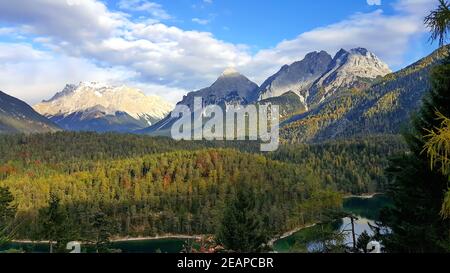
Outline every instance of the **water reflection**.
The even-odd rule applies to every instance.
[[[275,242],[274,247],[275,251],[280,252],[322,252],[325,247],[324,244],[332,245],[337,243],[332,240],[327,240],[327,235],[333,234],[339,234],[340,243],[350,248],[353,244],[351,220],[347,217],[328,225],[318,225],[304,229],[288,237],[279,240]],[[353,197],[344,200],[344,211],[351,214],[356,215],[358,219],[354,221],[355,234],[357,239],[363,232],[367,232],[371,237],[374,233],[370,226],[375,226],[375,221],[379,220],[379,214],[382,209],[391,205],[390,200],[384,195],[376,195],[372,198],[360,197]]]

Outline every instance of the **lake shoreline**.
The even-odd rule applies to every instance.
[[[276,242],[280,240],[284,239],[304,229],[310,228],[315,226],[319,223],[313,223],[315,224],[310,224],[305,226],[299,227],[292,230],[288,231],[277,237],[272,239],[268,242],[268,246],[273,247]]]
[[[269,246],[273,247],[276,242],[278,241],[286,238],[293,235],[301,230],[313,227],[319,224],[319,222],[316,223],[296,228],[290,231],[288,231],[284,233],[278,237],[271,239],[268,244]],[[377,192],[375,193],[371,193],[360,195],[347,195],[342,198],[345,199],[356,198],[367,199],[371,199],[378,195],[382,195],[385,193]]]
[[[209,235],[160,235],[162,236],[144,237],[128,237],[111,239],[110,241],[114,243],[117,242],[126,242],[154,240],[167,239],[184,239],[188,240],[190,239],[194,240],[198,240],[203,238]]]
[[[386,194],[381,192],[377,192],[375,193],[366,194],[360,195],[346,195],[342,198],[345,199],[354,198],[369,199],[373,198],[378,195],[382,195]]]
[[[143,237],[117,237],[110,240],[111,243],[132,242],[145,241],[149,241],[165,239],[174,239],[187,240],[191,239],[194,240],[198,240],[211,235],[193,235],[171,234],[162,235]],[[267,246],[272,246],[278,241],[286,238],[304,229],[314,227],[319,223],[314,223],[287,231],[280,235],[273,238],[268,242]],[[378,193],[365,194],[363,195],[348,195],[343,197],[344,199],[355,198],[369,199],[373,198],[378,195],[382,195],[383,193],[376,192]],[[23,240],[12,240],[11,243],[28,243],[47,244],[51,242],[45,240],[41,241]]]
[[[197,240],[209,235],[191,235],[193,236],[187,235],[160,235],[162,236],[144,237],[124,237],[114,238],[109,241],[112,243],[128,242],[141,241],[150,241],[154,240],[171,239],[177,239],[184,240],[182,239],[188,240],[190,239]],[[33,244],[31,243],[42,244],[48,244],[51,242],[47,240],[32,241],[34,240],[13,240],[10,242],[15,243],[28,243]],[[80,243],[87,244],[91,244],[88,242],[82,242]]]

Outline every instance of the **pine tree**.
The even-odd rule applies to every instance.
[[[444,195],[448,187],[448,177],[438,170],[430,168],[429,159],[424,149],[429,131],[440,126],[440,122],[436,117],[436,113],[439,112],[446,116],[450,116],[450,62],[448,57],[431,72],[431,89],[428,95],[424,98],[422,107],[412,121],[412,129],[404,135],[408,144],[410,152],[392,160],[388,172],[392,180],[389,190],[389,194],[394,202],[395,207],[382,212],[382,223],[392,228],[392,233],[383,237],[384,244],[388,252],[441,252],[450,250],[450,220],[442,218],[440,214],[444,200]],[[448,50],[445,46],[442,50]]]
[[[450,117],[450,61],[449,46],[441,47],[441,53],[444,58],[441,65],[434,68],[431,74],[431,89],[428,95],[424,98],[422,107],[417,115],[413,118],[411,130],[404,135],[411,152],[392,160],[388,171],[393,182],[390,186],[389,193],[394,202],[394,208],[383,211],[381,215],[382,223],[390,228],[392,232],[382,237],[387,251],[394,252],[450,252],[450,219],[441,217],[442,204],[447,200],[445,194],[449,185],[448,177],[439,170],[430,168],[428,154],[423,151],[427,146],[427,140],[429,140],[430,132],[440,127],[442,122],[437,117],[437,113],[446,117]],[[432,40],[439,40],[439,45],[444,45],[448,37],[448,30],[450,26],[450,12],[449,3],[444,0],[439,0],[439,6],[426,17],[425,24],[430,28]]]
[[[90,234],[91,240],[93,241],[97,253],[104,253],[109,251],[110,241],[111,234],[113,233],[113,226],[110,220],[107,215],[102,212],[96,212],[92,217],[91,229]]]
[[[438,112],[437,114],[438,118],[442,121],[442,125],[440,128],[436,128],[436,130],[431,130],[426,144],[424,148],[430,160],[431,169],[439,169],[443,174],[448,176],[450,182],[450,119]],[[446,196],[442,208],[441,213],[442,217],[446,218],[450,218],[450,187],[446,194]]]
[[[436,10],[433,10],[425,19],[425,23],[427,27],[431,29],[431,40],[439,40],[439,43],[441,46],[445,44],[450,28],[450,5],[448,1],[444,0],[439,0],[439,5]]]
[[[8,242],[11,238],[13,234],[12,231],[12,227],[16,211],[16,207],[12,204],[14,200],[14,198],[11,193],[7,188],[0,187],[0,246],[1,246]]]
[[[367,231],[365,231],[361,233],[357,240],[356,246],[359,252],[360,251],[362,253],[367,253],[367,246],[371,240],[372,239],[370,235],[369,235]]]
[[[68,242],[74,239],[69,218],[65,210],[61,207],[60,203],[60,199],[55,195],[51,194],[49,201],[49,206],[40,210],[39,213],[39,219],[40,219],[42,228],[41,232],[43,238],[49,240],[50,253],[52,253],[56,250],[58,252],[65,252],[65,247]],[[56,246],[54,249],[54,243],[56,242]]]
[[[242,182],[237,185],[238,189],[235,198],[230,201],[226,206],[217,237],[219,242],[224,246],[226,250],[242,253],[260,252],[267,241],[267,236],[263,224],[263,219],[261,215],[257,210],[256,205],[256,197],[250,185],[246,182]]]

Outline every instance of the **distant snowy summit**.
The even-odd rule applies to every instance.
[[[96,131],[100,132],[109,131],[129,132],[147,127],[160,120],[170,113],[174,106],[157,96],[147,96],[141,90],[123,85],[121,86],[114,86],[103,83],[93,82],[82,82],[77,85],[69,84],[60,92],[56,94],[50,99],[33,106],[36,111],[50,119],[66,130],[83,131]]]

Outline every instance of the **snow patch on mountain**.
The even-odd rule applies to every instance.
[[[82,113],[84,112],[91,113],[94,109],[110,115],[114,115],[118,112],[125,113],[138,120],[143,119],[147,120],[150,125],[152,120],[160,120],[170,113],[174,106],[157,96],[148,96],[138,89],[126,86],[112,86],[104,83],[90,82],[82,82],[77,85],[69,84],[52,98],[34,106],[36,111],[48,117],[64,116],[68,116],[74,113]]]

